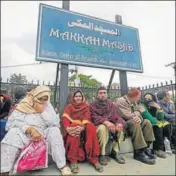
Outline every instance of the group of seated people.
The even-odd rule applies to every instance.
[[[157,101],[155,96],[149,93],[144,95],[144,100],[140,103],[141,95],[141,91],[135,88],[129,89],[127,95],[118,98],[113,102],[107,98],[107,91],[105,87],[100,87],[97,91],[97,98],[87,105],[83,92],[79,90],[75,91],[72,96],[70,102],[65,108],[61,118],[59,118],[50,102],[50,89],[46,86],[38,86],[26,94],[15,107],[8,117],[6,128],[7,133],[1,142],[1,175],[8,175],[13,168],[15,162],[19,155],[21,150],[32,140],[36,142],[41,141],[42,136],[48,144],[48,153],[56,164],[62,175],[69,175],[79,173],[79,167],[78,162],[82,162],[86,160],[99,172],[103,172],[103,166],[107,165],[109,161],[109,156],[113,158],[117,162],[121,164],[125,164],[125,160],[120,153],[120,144],[124,141],[126,136],[130,136],[134,150],[133,158],[141,162],[148,164],[156,164],[156,157],[166,158],[166,154],[164,144],[164,138],[167,137],[171,144],[173,149],[175,148],[174,128],[175,126],[175,113],[169,104],[170,100],[168,92],[163,91],[158,93],[157,97],[159,101]],[[111,155],[107,156],[107,147]],[[70,168],[65,162],[69,160]],[[61,125],[64,130],[60,131]],[[153,145],[152,150],[150,145]]]

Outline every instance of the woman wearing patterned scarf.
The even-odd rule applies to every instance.
[[[47,141],[48,145],[48,152],[52,157],[58,168],[61,172],[62,175],[71,175],[71,171],[66,165],[65,151],[62,136],[60,132],[59,125],[59,118],[56,114],[50,102],[50,91],[49,87],[45,86],[40,86],[27,93],[26,97],[18,104],[16,108],[9,117],[6,127],[7,133],[1,143],[1,173],[9,173],[13,168],[14,163],[18,157],[20,153],[20,149],[22,149],[32,140],[36,142],[40,141],[42,137]]]

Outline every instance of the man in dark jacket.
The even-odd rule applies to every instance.
[[[170,104],[170,96],[169,92],[165,91],[161,91],[157,93],[158,103],[163,110],[165,115],[165,119],[171,123],[175,123],[176,121],[176,114],[173,110]]]
[[[174,149],[173,151],[175,154],[176,146],[176,112],[174,112],[170,104],[170,96],[169,92],[165,91],[161,91],[157,93],[158,103],[163,110],[164,112],[165,120],[166,120],[172,124],[172,129],[171,144],[172,149]]]

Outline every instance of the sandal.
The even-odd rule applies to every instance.
[[[99,172],[103,172],[104,170],[102,166],[101,166],[99,162],[98,161],[95,165],[94,163],[95,170],[97,170]]]
[[[77,163],[73,163],[72,165],[71,163],[71,169],[72,173],[76,173],[74,174],[79,173],[79,167]]]
[[[60,169],[61,173],[61,175],[72,175],[72,173],[69,167],[67,166],[63,167],[65,168]]]

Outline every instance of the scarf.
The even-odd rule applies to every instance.
[[[17,104],[16,110],[17,110],[24,113],[28,114],[37,113],[35,109],[34,108],[34,102],[42,103],[39,100],[41,97],[48,96],[48,99],[47,104],[50,103],[50,91],[49,87],[45,86],[39,86],[33,89],[29,92],[27,94],[23,100],[22,99],[18,105]]]
[[[109,100],[108,99],[103,101],[98,99],[98,97],[92,104],[91,102],[90,108],[92,120],[93,122],[96,126],[102,123],[107,120],[108,121],[112,122],[113,123],[117,123],[117,118],[118,120],[119,116],[116,111],[116,109],[113,103]]]
[[[90,119],[90,114],[89,105],[85,103],[85,98],[82,92],[80,91],[76,91],[72,96],[70,102],[72,102],[68,105],[66,107],[64,110],[63,117],[66,117],[69,121],[73,123],[82,124],[82,122],[86,123],[86,122],[88,123]],[[77,104],[74,100],[74,95],[78,92],[80,92],[83,98],[82,102],[79,104]]]

